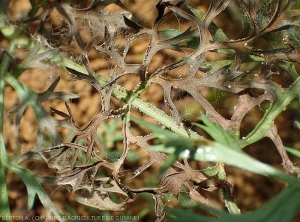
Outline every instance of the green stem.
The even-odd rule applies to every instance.
[[[4,98],[5,80],[4,76],[5,76],[8,70],[10,62],[10,57],[6,54],[4,54],[2,64],[1,62],[0,69],[0,215],[4,217],[5,218],[10,218],[11,214],[9,206],[9,202],[8,197],[6,181],[6,169],[8,160],[8,156],[7,156],[4,137],[3,133],[4,111]],[[14,44],[11,44],[8,49],[8,52],[12,52],[14,48]],[[5,219],[2,221],[10,221],[9,219]]]
[[[276,101],[270,106],[268,110],[264,115],[260,122],[256,125],[255,129],[250,133],[241,145],[242,148],[247,146],[248,145],[256,142],[263,138],[265,134],[270,128],[277,116],[283,112],[293,99],[294,99],[299,96],[300,92],[300,77],[298,77],[294,82],[287,90],[283,92],[278,89],[275,90],[276,96]]]
[[[234,201],[234,198],[231,193],[231,190],[226,188],[222,188],[223,195],[226,208],[227,208],[229,213],[232,214],[240,214],[241,211],[240,210],[237,205]]]
[[[114,88],[112,93],[114,97],[120,100],[125,102],[129,101],[131,105],[158,122],[175,133],[181,136],[186,137],[190,137],[195,139],[199,139],[204,138],[192,130],[186,128],[183,124],[179,125],[175,122],[171,116],[169,116],[164,112],[153,105],[149,103],[144,101],[136,96],[142,90],[140,87],[132,94],[124,88],[120,86],[116,85]],[[55,55],[50,58],[50,63],[51,62],[57,66],[70,68],[84,74],[88,75],[87,70],[82,66],[70,60],[59,55]],[[102,86],[108,85],[108,81],[104,78],[96,74],[94,76]]]

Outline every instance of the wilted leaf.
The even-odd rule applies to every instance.
[[[132,199],[128,197],[127,193],[123,191],[115,181],[110,178],[106,177],[107,178],[99,178],[95,179],[95,183],[93,188],[90,192],[86,189],[80,189],[76,191],[74,195],[75,195],[76,200],[83,204],[96,208],[100,210],[104,210],[119,211],[123,210],[127,203],[132,201]],[[111,194],[112,194],[115,193],[119,194],[123,197],[123,201],[120,196],[120,203],[118,203],[114,202],[111,198]]]

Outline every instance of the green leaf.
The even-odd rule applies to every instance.
[[[164,129],[163,128],[156,125],[150,123],[141,119],[133,117],[131,117],[131,120],[135,123],[141,126],[143,126],[148,129],[155,133],[159,139],[164,140],[170,139],[174,139],[178,138],[178,135],[168,130]]]
[[[25,184],[27,189],[28,195],[28,206],[29,210],[33,207],[34,201],[36,195],[38,196],[41,202],[46,209],[47,213],[47,216],[51,217],[52,213],[58,218],[62,218],[63,214],[59,208],[53,203],[47,194],[44,190],[39,181],[38,181],[36,176],[34,175],[28,170],[13,164],[8,164],[7,167],[19,176]],[[59,221],[64,221],[61,219],[59,219]]]
[[[3,154],[2,152],[0,152],[1,156],[0,163],[0,215],[4,217],[8,217],[11,216],[11,212],[10,211],[8,197],[6,179],[6,168],[3,162],[3,157],[7,154]],[[0,146],[4,148],[4,140],[1,139]],[[2,149],[1,147],[0,149]],[[5,219],[4,221],[6,221]]]
[[[240,150],[232,149],[232,148],[217,142],[200,141],[194,140],[195,147],[189,147],[186,149],[180,146],[176,146],[176,142],[170,142],[155,146],[148,148],[148,150],[168,153],[169,154],[175,154],[179,157],[187,157],[187,150],[190,158],[200,161],[220,162],[234,166],[239,168],[245,170],[258,174],[265,176],[269,176],[277,178],[285,181],[290,184],[294,184],[300,187],[299,179],[291,175],[285,173],[273,167],[258,161]],[[172,144],[172,146],[168,146],[168,144]]]
[[[275,177],[283,180],[291,184],[295,183],[300,185],[299,181],[296,177],[286,174],[279,170],[264,163],[260,162],[238,149],[232,149],[236,147],[235,143],[239,141],[233,138],[219,126],[210,122],[205,116],[202,121],[207,125],[203,128],[208,131],[217,142],[211,142],[205,139],[195,140],[189,138],[181,137],[172,132],[142,120],[134,118],[133,120],[138,124],[142,125],[154,132],[161,142],[160,145],[153,146],[147,149],[149,150],[163,152],[181,157],[188,157],[200,161],[221,162],[227,164],[262,175]]]
[[[190,156],[196,160],[202,161],[221,162],[255,173],[266,176],[270,176],[281,179],[291,184],[295,183],[300,185],[299,181],[296,177],[286,174],[279,170],[266,164],[262,163],[251,157],[241,151],[232,149],[218,143],[212,143],[211,146],[202,147],[198,147],[195,154]],[[151,150],[159,151],[161,152],[174,153],[177,147],[165,147],[163,148],[154,146],[154,147],[148,149]],[[183,156],[183,150],[180,155]]]
[[[218,176],[218,178],[223,179],[225,179],[226,175],[224,171],[224,167],[222,167],[220,163],[219,163],[214,166],[210,167],[208,167],[202,170],[204,174],[205,173],[208,176],[212,177],[214,176]]]
[[[292,186],[288,186],[280,193],[263,207],[260,208],[254,211],[238,215],[232,215],[226,212],[220,211],[216,209],[210,208],[207,206],[201,205],[199,206],[216,216],[218,218],[207,217],[203,215],[192,213],[192,212],[179,209],[169,209],[166,214],[173,219],[171,220],[176,222],[183,221],[188,221],[192,222],[196,221],[207,222],[253,222],[263,221],[266,222],[283,221],[285,222],[292,221],[297,213],[300,207],[300,201],[299,194],[300,196],[300,191],[299,187]]]
[[[9,0],[1,0],[0,3],[0,15],[4,14],[5,16],[7,14],[7,10],[10,2]],[[2,19],[1,16],[0,18]]]
[[[183,33],[183,31],[175,29],[167,29],[159,31],[159,34],[161,34],[169,38],[173,38],[177,36],[178,36]]]
[[[203,120],[204,125],[200,124],[194,123],[195,126],[197,126],[202,129],[212,137],[214,141],[215,141],[221,144],[225,145],[234,149],[239,149],[239,141],[240,140],[236,139],[236,135],[235,133],[231,133],[231,134],[226,131],[219,125],[212,123],[203,113],[201,116],[202,122]]]
[[[293,9],[300,9],[300,1],[295,1],[295,4],[293,5]]]
[[[295,121],[297,128],[300,129],[300,122],[296,121]]]
[[[202,69],[208,73],[208,74],[212,74],[216,72],[222,68],[225,67],[229,67],[233,62],[233,60],[218,60],[220,61],[207,62],[203,62],[200,67],[200,69]]]
[[[4,77],[7,72],[9,68],[11,58],[6,54],[4,54],[3,57],[2,61],[0,64],[0,216],[7,216],[7,217],[11,216],[9,205],[7,188],[6,179],[6,163],[8,158],[7,155],[3,130],[4,129],[3,124],[5,119],[4,112],[5,114],[4,105],[4,104],[5,82]],[[8,48],[8,53],[12,52],[14,48],[14,46],[10,46],[12,47]],[[1,13],[0,15],[0,20],[1,18]]]
[[[279,114],[282,113],[291,102],[295,98],[299,96],[300,92],[300,78],[298,77],[290,86],[290,87],[285,90],[281,90],[283,89],[274,84],[272,85],[271,86],[276,96],[276,101],[273,103],[271,103],[269,108],[261,119],[260,121],[253,130],[253,131],[249,133],[240,145],[242,147],[244,147],[257,141],[263,138],[266,132],[268,131]]]
[[[173,44],[174,45],[180,47],[185,47],[193,49],[197,49],[199,47],[200,43],[200,41],[199,36],[192,36],[194,37],[187,38],[179,41]],[[179,30],[175,29],[165,29],[167,30],[163,30],[159,31],[159,34],[161,34],[169,38],[173,38],[177,36],[178,36],[184,32],[184,31]]]
[[[41,93],[37,93],[33,91],[28,87],[20,82],[14,76],[10,75],[6,75],[5,79],[16,91],[20,100],[19,104],[10,112],[17,112],[16,126],[17,132],[20,122],[21,118],[25,110],[28,106],[32,107],[36,116],[37,121],[39,124],[37,139],[36,147],[41,148],[44,143],[44,133],[46,129],[47,129],[54,145],[61,143],[61,139],[57,131],[56,127],[56,123],[51,116],[45,109],[41,103],[48,100],[59,99],[65,101],[67,101],[78,98],[79,96],[75,94],[63,92],[52,92],[58,83],[59,77],[54,81],[47,90]]]
[[[30,16],[32,16],[36,15],[37,12],[40,7],[45,7],[45,4],[48,2],[45,0],[30,0],[31,5],[32,7],[29,13]]]
[[[229,39],[223,31],[223,30],[218,27],[214,22],[211,22],[208,28],[208,29],[212,35],[215,41],[221,42],[228,41]],[[194,8],[188,5],[188,9],[201,21],[203,21],[205,14],[203,12],[196,8]]]
[[[299,158],[300,158],[300,151],[299,150],[287,147],[285,147],[286,151],[287,151],[293,155]]]
[[[279,63],[279,67],[283,69],[291,76],[293,80],[296,80],[299,76],[299,75],[295,67],[295,64],[291,62],[283,61],[280,65]]]
[[[170,140],[168,137],[165,141],[165,146],[169,146],[171,147],[176,146],[177,148],[173,154],[168,155],[165,161],[161,167],[159,171],[159,176],[163,175],[164,172],[171,167],[178,158],[181,150],[188,150],[192,149],[193,145],[193,141],[188,139],[182,138],[178,138],[178,136],[175,136],[177,137]],[[190,152],[186,152],[184,155],[188,156]]]
[[[205,14],[200,10],[196,8],[194,8],[189,5],[187,5],[188,9],[200,20],[203,21]]]

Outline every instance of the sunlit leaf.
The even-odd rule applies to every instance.
[[[196,8],[194,8],[189,5],[188,4],[188,9],[200,20],[202,21],[204,19],[204,15],[205,15],[202,11]]]

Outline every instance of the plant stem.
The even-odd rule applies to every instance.
[[[8,70],[10,63],[10,59],[8,55],[4,53],[2,64],[1,62],[0,69],[0,215],[5,217],[3,221],[10,221],[5,219],[8,218],[11,216],[9,205],[6,181],[6,167],[8,160],[8,156],[7,156],[5,144],[3,132],[4,112],[4,98],[5,80],[4,76],[5,76]],[[8,52],[12,52],[14,48],[14,44],[10,44],[9,49],[8,47]]]
[[[159,123],[172,131],[177,134],[184,137],[188,137],[196,139],[203,139],[203,137],[195,132],[191,130],[186,128],[183,124],[179,125],[174,121],[172,117],[168,115],[164,112],[153,105],[135,96],[135,94],[131,95],[126,89],[120,86],[116,85],[114,88],[112,93],[114,97],[122,101],[126,101],[130,100],[130,104],[137,109],[155,120]],[[70,68],[84,74],[88,75],[87,70],[82,66],[60,55],[54,55],[48,60],[57,66]],[[102,86],[106,86],[109,82],[104,78],[96,74],[94,76]]]
[[[271,126],[278,115],[282,113],[290,103],[292,100],[299,96],[300,92],[300,77],[298,77],[289,88],[285,91],[281,91],[280,89],[276,89],[275,94],[276,92],[276,101],[272,104],[271,105],[268,110],[260,121],[256,126],[253,131],[249,134],[241,144],[241,148],[243,148],[262,139],[267,131]]]

